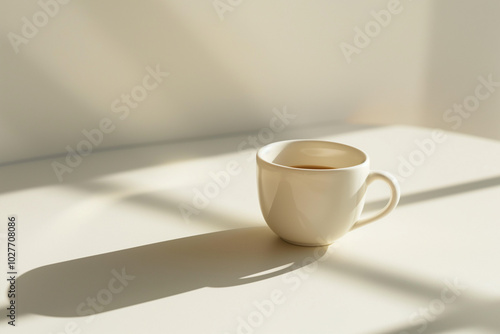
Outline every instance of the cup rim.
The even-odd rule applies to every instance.
[[[329,140],[311,139],[293,139],[291,140],[285,140],[273,142],[266,145],[260,148],[256,153],[257,161],[271,166],[304,172],[324,173],[329,172],[333,172],[353,169],[358,168],[364,165],[369,163],[369,156],[362,150],[356,147],[338,142],[333,141]],[[310,142],[323,143],[334,144],[358,151],[364,156],[364,160],[360,163],[352,166],[342,167],[331,169],[314,169],[298,168],[279,164],[268,161],[261,156],[264,149],[274,145],[287,143],[291,143],[293,142]]]

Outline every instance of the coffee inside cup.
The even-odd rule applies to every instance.
[[[282,166],[292,168],[299,170],[323,170],[340,169],[352,167],[362,164],[367,160],[366,154],[356,148],[338,143],[323,141],[302,141],[293,141],[277,142],[269,145],[263,148],[259,151],[260,158],[264,161],[274,165]]]
[[[300,169],[310,169],[314,170],[321,169],[319,170],[332,169],[336,169],[336,167],[327,166],[321,165],[294,165],[289,167]]]

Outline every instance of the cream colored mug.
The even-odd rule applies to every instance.
[[[400,191],[398,183],[394,176],[386,172],[370,170],[368,155],[356,148],[335,142],[319,140],[291,140],[272,143],[260,149],[257,153],[257,162],[259,198],[261,210],[268,226],[280,237],[290,243],[305,246],[317,246],[328,245],[348,232],[385,216],[395,208],[400,198]],[[390,186],[391,196],[385,208],[369,217],[360,219],[364,203],[367,186],[375,180],[383,180]]]

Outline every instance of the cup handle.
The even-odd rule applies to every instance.
[[[400,189],[399,184],[395,177],[387,172],[379,171],[371,171],[366,180],[366,185],[369,186],[373,181],[377,180],[381,180],[386,182],[390,186],[391,190],[391,196],[389,201],[385,207],[381,210],[373,215],[359,220],[354,224],[350,231],[370,223],[385,216],[391,212],[397,205],[399,201],[400,197]]]

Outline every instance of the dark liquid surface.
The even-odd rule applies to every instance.
[[[337,169],[334,167],[318,165],[295,165],[293,166],[289,166],[293,168],[308,169]]]

